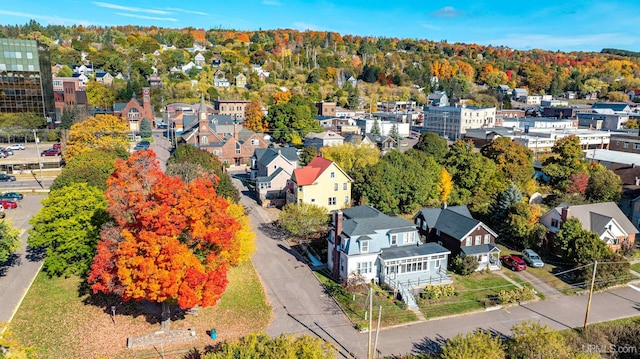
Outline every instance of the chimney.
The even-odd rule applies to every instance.
[[[234,122],[234,132],[233,136],[236,141],[240,140],[238,135],[239,131],[237,123]]]
[[[442,209],[447,209],[447,203],[445,202],[443,202],[441,206]]]
[[[343,212],[340,210],[338,210],[334,212],[334,217],[335,237],[337,238],[336,243],[339,242],[339,237],[342,231],[343,223]]]
[[[569,206],[567,205],[563,207],[561,211],[561,223],[567,222],[566,221],[569,217],[570,213]]]

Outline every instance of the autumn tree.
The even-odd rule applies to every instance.
[[[614,172],[610,170],[605,170],[603,171],[597,171],[591,174],[591,176],[588,181],[585,191],[583,192],[590,201],[595,202],[618,202],[622,194],[622,182],[619,176]]]
[[[96,150],[80,153],[67,162],[60,174],[55,179],[49,189],[56,190],[69,186],[74,183],[85,183],[90,186],[98,188],[103,191],[107,189],[106,182],[113,171],[115,167],[115,161],[119,158],[126,158],[129,154],[123,150],[119,152]]]
[[[310,162],[316,157],[318,153],[316,147],[312,146],[306,146],[302,151],[299,157],[299,165],[301,166],[305,166]]]
[[[496,165],[499,177],[505,182],[515,182],[522,190],[525,186],[525,183],[531,179],[534,173],[533,162],[533,154],[531,150],[507,137],[499,137],[481,148],[481,153],[486,157],[492,160]]]
[[[566,193],[571,193],[584,194],[587,188],[589,182],[589,178],[588,174],[582,172],[580,173],[575,173],[571,175],[569,179],[569,183],[566,189]]]
[[[87,98],[89,105],[93,108],[107,109],[111,109],[115,100],[115,96],[114,92],[105,85],[101,83],[94,81],[88,81],[86,88],[86,92]]]
[[[312,234],[322,232],[326,232],[329,218],[326,208],[310,203],[290,203],[284,206],[280,214],[279,224],[282,229],[301,240],[305,240]]]
[[[505,359],[504,345],[498,336],[494,336],[490,332],[477,331],[465,335],[459,334],[448,340],[442,348],[441,359]]]
[[[225,341],[211,351],[203,355],[202,359],[252,358],[302,358],[325,359],[335,359],[335,350],[320,338],[305,335],[301,336],[284,335],[274,338],[264,334],[251,334],[251,335],[232,341]]]
[[[88,280],[94,293],[100,292],[117,294],[125,301],[138,301],[145,300],[161,303],[163,328],[169,328],[169,304],[177,304],[184,309],[199,305],[204,307],[215,305],[226,288],[228,267],[238,263],[242,257],[237,238],[238,231],[243,227],[229,212],[229,203],[216,195],[214,187],[215,178],[200,177],[185,184],[180,178],[169,176],[162,172],[153,151],[144,150],[133,153],[127,160],[117,160],[115,170],[108,182],[109,189],[104,193],[108,200],[107,210],[115,220],[115,225],[103,230]]]
[[[450,195],[453,188],[453,184],[451,176],[444,166],[441,168],[440,175],[440,180],[438,183],[439,198],[442,203],[446,203],[446,202]]]
[[[239,202],[240,194],[233,184],[231,178],[228,173],[224,171],[223,165],[216,156],[206,151],[187,144],[179,144],[171,154],[167,162],[167,174],[179,176],[183,182],[188,183],[204,174],[214,175],[218,178],[214,185],[217,195],[220,197],[229,199],[234,202]]]
[[[253,99],[251,103],[247,105],[246,110],[246,119],[243,125],[249,130],[259,133],[265,133],[268,129],[268,124],[262,108],[262,105],[259,99]]]
[[[582,159],[583,155],[580,139],[576,135],[571,135],[557,140],[552,148],[552,152],[556,155],[547,158],[543,163],[542,171],[550,178],[551,185],[556,189],[564,192],[569,183],[570,176],[575,173],[586,172],[586,165]]]
[[[269,128],[272,132],[273,139],[283,141],[289,143],[302,143],[302,139],[310,132],[320,133],[324,130],[315,119],[317,111],[314,104],[306,97],[297,95],[292,97],[288,101],[280,100],[276,100],[274,105],[270,107],[268,119]]]
[[[100,237],[100,228],[109,220],[109,216],[106,212],[106,200],[101,190],[83,183],[74,183],[62,189],[51,191],[48,197],[42,201],[43,207],[29,222],[34,227],[29,230],[28,245],[33,248],[40,248],[46,250],[46,255],[43,265],[43,270],[51,276],[58,276],[83,275],[87,273],[94,257],[97,243]]]
[[[127,140],[129,132],[127,125],[120,119],[112,115],[98,115],[92,116],[81,122],[74,124],[69,131],[69,138],[66,144],[64,154],[66,160],[69,161],[78,154],[92,150],[121,152],[122,151],[127,151],[129,145]]]
[[[4,263],[14,252],[20,248],[20,238],[19,231],[11,226],[5,219],[0,222],[0,263]]]
[[[356,145],[346,142],[341,145],[331,146],[325,146],[320,150],[324,158],[328,159],[336,163],[337,165],[351,176],[358,172],[362,171],[366,167],[374,165],[380,160],[380,150],[375,146],[363,144]]]
[[[565,337],[557,331],[551,329],[547,326],[534,322],[522,322],[511,327],[511,340],[508,341],[509,352],[514,355],[520,358],[544,358],[567,359],[574,358],[574,354],[566,341]]]

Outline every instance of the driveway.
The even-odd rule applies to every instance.
[[[7,215],[5,220],[9,221],[12,225],[22,231],[21,240],[22,245],[21,249],[10,258],[6,263],[0,264],[0,322],[9,322],[26,294],[32,282],[39,271],[42,264],[41,259],[27,248],[28,229],[32,226],[28,223],[32,216],[36,214],[42,206],[39,202],[47,196],[43,195],[25,195],[24,199],[19,202],[18,208],[5,210]]]
[[[530,273],[526,270],[522,270],[524,271],[515,272],[521,279],[527,282],[533,286],[535,290],[543,294],[547,300],[548,299],[564,296],[564,294],[559,291],[555,288],[542,280],[538,277]],[[504,270],[508,270],[506,267]]]

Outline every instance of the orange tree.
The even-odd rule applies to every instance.
[[[242,233],[243,227],[233,214],[229,214],[229,203],[216,195],[215,189],[216,176],[196,178],[187,184],[177,177],[167,175],[161,171],[153,151],[137,151],[126,160],[118,160],[113,173],[107,183],[108,189],[104,192],[109,204],[107,210],[114,219],[116,224],[103,230],[88,280],[94,293],[100,292],[117,294],[125,301],[135,301],[146,300],[162,304],[162,326],[167,329],[169,322],[169,304],[177,304],[184,309],[197,306],[214,306],[226,288],[228,268],[241,260],[247,249],[240,248],[247,236],[236,238],[238,232]]]

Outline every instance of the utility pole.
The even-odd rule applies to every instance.
[[[41,159],[41,155],[39,149],[39,140],[37,136],[36,131],[37,130],[33,129],[34,139],[35,144],[36,142],[36,149],[39,161],[38,160],[40,176],[40,181],[43,181],[43,172],[42,167],[43,167]]]
[[[593,271],[591,284],[586,311],[584,325],[583,329],[586,330],[586,329],[588,325],[588,319],[590,311],[591,302],[593,293],[596,274],[597,265],[597,261],[594,261]]]
[[[370,312],[369,319],[368,342],[368,348],[367,357],[368,359],[372,359],[371,355],[372,327],[372,315],[373,289],[371,285],[370,284],[369,297],[369,314]]]
[[[447,111],[443,113],[444,124],[443,131],[443,136],[448,139],[447,137],[446,130],[447,120],[449,113],[448,111]]]
[[[376,335],[373,350],[372,357],[374,357],[376,356],[378,340],[379,336],[379,332],[381,317],[382,306],[379,306],[379,312],[376,330]]]

